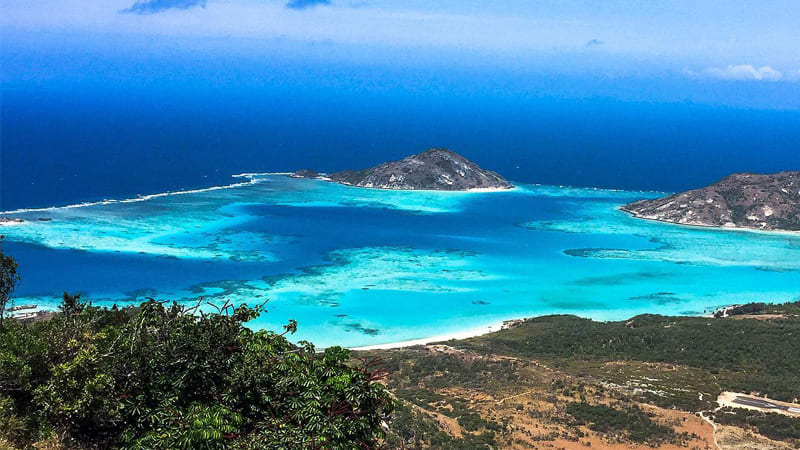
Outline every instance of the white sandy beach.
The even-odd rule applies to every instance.
[[[697,223],[682,223],[644,216],[631,211],[623,209],[624,205],[616,208],[617,210],[625,213],[634,218],[642,220],[679,226],[688,228],[717,230],[760,234],[773,235],[800,236],[800,231],[782,230],[768,230],[756,228],[733,226],[720,226]]]
[[[417,339],[381,344],[350,348],[353,350],[366,350],[389,349],[408,347],[420,345],[425,345],[434,342],[439,342],[457,339],[464,339],[479,336],[498,331],[506,328],[506,324],[511,321],[502,321],[491,325],[463,331]]]

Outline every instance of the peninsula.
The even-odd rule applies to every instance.
[[[787,171],[773,174],[738,173],[726,177],[710,186],[673,195],[658,199],[636,201],[620,208],[636,217],[679,224],[716,227],[779,231],[800,231],[800,171]]]
[[[399,190],[430,190],[461,191],[481,189],[512,189],[513,185],[496,172],[483,169],[473,162],[450,150],[439,148],[432,148],[421,153],[409,156],[397,161],[386,162],[370,168],[359,170],[346,170],[329,174],[328,179],[345,185],[368,188]],[[308,177],[316,173],[305,169],[295,173],[294,177]]]

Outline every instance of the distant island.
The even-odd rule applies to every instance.
[[[787,171],[773,174],[738,173],[729,176],[707,187],[672,195],[658,199],[636,201],[620,208],[636,217],[679,224],[716,227],[779,231],[800,231],[800,171]]]
[[[346,185],[359,187],[398,190],[428,190],[461,191],[480,189],[512,189],[513,185],[496,172],[483,169],[473,162],[450,150],[439,148],[432,148],[421,153],[409,156],[399,161],[386,162],[370,168],[359,170],[346,170],[330,174],[327,179]],[[319,174],[311,170],[303,169],[296,172],[291,176],[302,178],[320,178]]]

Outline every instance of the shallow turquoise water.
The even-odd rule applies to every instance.
[[[251,325],[278,330],[290,317],[300,322],[296,339],[309,339],[320,345],[362,346],[415,339],[481,328],[505,319],[565,312],[598,319],[623,319],[639,313],[702,314],[722,305],[750,301],[788,301],[800,297],[800,236],[689,228],[634,219],[616,209],[620,204],[656,194],[547,186],[521,185],[513,191],[481,193],[409,192],[357,189],[317,180],[293,179],[278,175],[255,175],[236,187],[69,208],[58,208],[3,214],[26,219],[22,225],[4,226],[5,250],[20,261],[23,279],[17,291],[17,304],[37,304],[41,308],[56,308],[62,290],[78,291],[97,304],[137,302],[147,297],[193,303],[201,297],[213,304],[269,301],[268,312]]]

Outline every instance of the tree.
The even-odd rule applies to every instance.
[[[1,246],[4,236],[0,235],[0,331],[3,327],[3,324],[7,307],[10,303],[11,296],[16,284],[20,278],[17,272],[18,265],[13,258],[4,254]]]
[[[53,319],[24,327],[12,319],[0,334],[0,399],[8,417],[16,417],[28,427],[8,435],[0,428],[0,439],[12,441],[20,447],[31,447],[37,437],[62,436],[66,447],[155,449],[194,448],[327,448],[376,448],[385,436],[381,424],[388,419],[394,404],[379,380],[386,374],[374,361],[353,362],[348,351],[337,346],[318,353],[311,343],[292,344],[285,336],[295,331],[297,324],[292,320],[282,333],[249,330],[244,324],[263,313],[264,304],[256,307],[223,305],[217,314],[202,313],[199,303],[194,306],[150,300],[132,309],[103,309],[81,302],[80,297],[65,294],[63,306]]]

